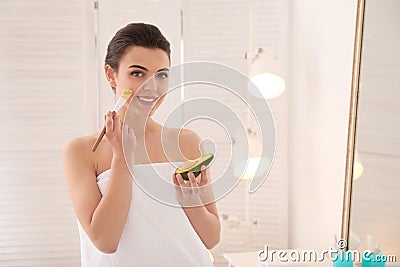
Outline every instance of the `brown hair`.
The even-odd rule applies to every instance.
[[[105,59],[105,65],[111,66],[114,71],[118,72],[120,60],[125,53],[128,47],[133,46],[139,46],[147,48],[157,48],[165,51],[168,55],[169,60],[170,58],[171,51],[169,42],[157,27],[153,25],[144,23],[131,23],[117,31],[116,33],[109,43],[107,49],[107,53]],[[115,88],[112,88],[114,92],[115,94]]]

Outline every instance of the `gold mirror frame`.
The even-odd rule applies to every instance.
[[[354,161],[354,154],[356,130],[358,103],[359,84],[361,63],[362,43],[364,22],[365,4],[366,0],[358,0],[357,5],[356,24],[353,55],[352,78],[351,86],[350,107],[349,111],[348,132],[346,158],[345,175],[344,192],[342,213],[341,234],[341,239],[344,245],[340,247],[344,250],[348,250],[349,238],[349,230],[350,218],[351,200],[353,175]]]

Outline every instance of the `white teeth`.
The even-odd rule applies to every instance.
[[[155,98],[148,98],[139,96],[138,98],[142,101],[149,103],[151,103],[155,101]]]

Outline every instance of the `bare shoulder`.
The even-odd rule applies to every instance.
[[[188,129],[184,128],[180,130],[179,137],[179,147],[184,157],[188,159],[194,159],[200,157],[202,153],[201,152],[201,139],[199,135],[193,131]]]
[[[93,135],[87,135],[89,136],[84,136],[75,138],[66,143],[63,148],[62,152],[63,156],[71,156],[69,155],[84,157],[88,157],[90,156],[91,148],[95,140]]]
[[[182,161],[190,159],[196,159],[202,155],[202,150],[200,145],[202,140],[200,136],[195,132],[189,129],[185,128],[172,128],[164,127],[160,126],[163,143],[163,149],[168,151],[168,154],[174,156],[172,158]]]
[[[181,128],[183,129],[178,129],[176,130],[180,130],[180,137],[181,141],[186,142],[195,142],[200,143],[201,139],[199,135],[195,132],[191,130],[186,128]]]
[[[95,140],[95,135],[84,136],[75,138],[70,141],[64,145],[62,152],[62,157],[63,161],[64,169],[68,169],[72,167],[80,169],[82,168],[95,170],[95,164],[93,152],[91,151],[91,147]]]

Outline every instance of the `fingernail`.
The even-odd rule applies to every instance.
[[[202,172],[206,167],[205,165],[202,165],[201,168]]]

